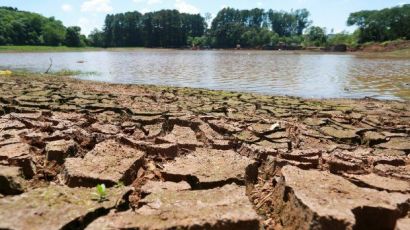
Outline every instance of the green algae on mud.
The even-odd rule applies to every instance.
[[[19,70],[21,69],[13,70],[12,68],[10,76],[19,77],[70,77],[84,75],[95,75],[98,73],[94,72],[84,72],[77,70],[71,70],[65,69],[56,71],[52,71],[45,73],[28,71],[26,70]]]

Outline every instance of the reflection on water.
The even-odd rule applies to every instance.
[[[44,71],[49,66],[49,58],[53,58],[53,70],[67,69],[88,72],[98,72],[99,75],[77,76],[82,79],[121,83],[151,84],[181,86],[253,92],[276,95],[289,95],[319,98],[358,98],[367,96],[386,99],[410,99],[410,61],[395,59],[367,59],[345,54],[319,54],[272,51],[191,51],[169,50],[136,50],[132,51],[110,52],[41,53],[26,53],[0,54],[0,68],[21,68],[36,71]]]

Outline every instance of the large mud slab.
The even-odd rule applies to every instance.
[[[174,229],[238,229],[245,230],[259,229],[259,218],[245,194],[245,189],[235,185],[226,185],[222,187],[208,190],[184,191],[165,190],[152,193],[142,200],[143,206],[137,210],[125,212],[115,213],[99,219],[91,224],[87,229]]]
[[[86,187],[92,187],[103,183],[107,186],[112,186],[119,183],[123,183],[127,185],[131,184],[136,177],[139,169],[143,164],[145,154],[141,151],[131,147],[121,144],[114,140],[107,140],[96,145],[94,149],[86,154],[84,158],[67,158],[64,167],[65,182],[68,186],[73,187],[83,186]]]
[[[93,199],[92,190],[83,188],[68,188],[61,186],[48,186],[50,187],[35,189],[21,195],[0,199],[0,217],[1,215],[0,229],[19,229],[23,230],[28,229],[38,230],[55,229],[80,229],[87,225],[91,220],[107,213],[111,209],[115,208],[128,192],[130,188],[116,188],[109,191],[107,195],[109,199],[99,202]]]

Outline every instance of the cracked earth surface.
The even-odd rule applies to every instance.
[[[408,102],[370,100],[312,100],[290,97],[280,97],[196,89],[110,84],[81,81],[65,78],[25,77],[0,77],[0,229],[410,229],[410,111]],[[107,186],[107,200],[95,200],[95,185],[103,183]]]

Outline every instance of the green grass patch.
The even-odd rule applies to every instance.
[[[12,72],[11,76],[25,77],[34,76],[38,76],[57,77],[71,76],[86,75],[93,75],[98,74],[95,72],[84,72],[76,70],[66,70],[52,71],[48,73],[44,73],[28,71],[24,70],[12,70]]]
[[[30,52],[80,52],[101,51],[132,51],[144,49],[144,48],[139,47],[109,48],[87,47],[77,47],[55,46],[0,46],[0,53],[9,53]]]
[[[0,46],[0,52],[70,52],[91,51],[99,51],[104,50],[103,48],[85,47],[76,47],[56,46]]]

